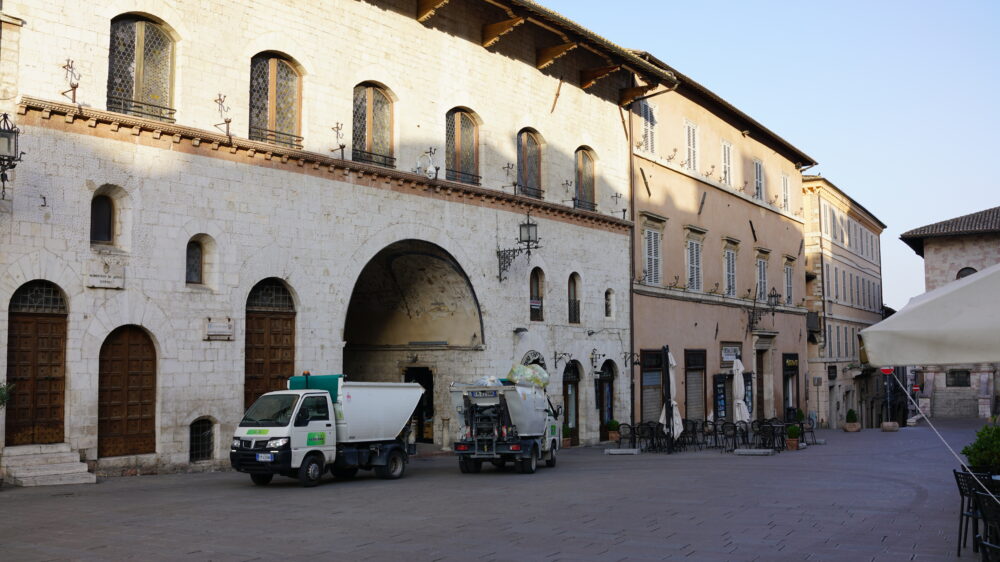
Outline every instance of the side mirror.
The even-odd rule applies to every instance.
[[[294,424],[295,427],[303,427],[307,425],[310,419],[309,413],[305,410],[300,410],[296,417]]]
[[[556,406],[556,409],[554,417],[555,419],[559,419],[562,416],[563,412],[563,406],[559,405],[561,406]]]

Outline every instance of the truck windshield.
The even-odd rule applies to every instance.
[[[262,395],[247,411],[239,425],[243,427],[280,427],[287,426],[299,397],[295,394]]]

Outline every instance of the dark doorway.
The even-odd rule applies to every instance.
[[[6,421],[5,440],[7,446],[34,444],[61,443],[64,438],[65,355],[67,327],[66,304],[62,292],[57,286],[46,281],[37,280],[25,284],[15,292],[10,302],[8,332],[7,363],[7,383],[12,384],[11,398],[6,407]]]
[[[574,361],[565,366],[563,374],[564,431],[563,438],[571,438],[571,445],[575,446],[579,444],[579,382],[580,378],[579,371]]]
[[[596,405],[599,412],[599,428],[600,440],[604,441],[608,440],[608,430],[607,426],[608,422],[614,419],[614,379],[616,375],[616,368],[613,362],[609,360],[603,364],[601,370],[597,372],[597,378],[595,382],[596,400]]]
[[[706,420],[705,399],[706,359],[707,355],[705,350],[685,350],[684,354],[685,364],[685,417],[694,420]]]
[[[766,356],[768,350],[756,350],[756,365],[757,381],[756,404],[756,413],[755,418],[759,420],[763,420],[765,415],[764,412],[764,394],[763,390]]]
[[[434,403],[433,398],[434,390],[432,370],[425,367],[409,367],[404,370],[404,382],[416,382],[424,388],[424,392],[414,411],[413,416],[416,422],[416,441],[424,443],[434,443]]]
[[[156,384],[156,352],[152,341],[143,329],[137,326],[125,326],[117,329],[108,336],[100,351],[99,372],[98,423],[98,457],[106,457],[152,453],[156,453],[155,432]]]

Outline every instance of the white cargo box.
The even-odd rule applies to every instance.
[[[468,396],[472,403],[483,405],[497,404],[501,395],[505,398],[512,423],[516,426],[518,435],[528,437],[541,435],[545,432],[546,419],[549,405],[545,390],[533,385],[475,386],[463,386],[453,385],[451,391],[452,403],[460,420],[463,419],[464,397]]]
[[[356,442],[383,441],[395,439],[408,422],[424,390],[418,383],[396,383],[344,382],[340,394],[340,399],[335,405],[338,442]]]

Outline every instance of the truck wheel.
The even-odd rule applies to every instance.
[[[402,453],[398,450],[392,450],[388,456],[386,466],[375,466],[374,470],[377,476],[383,479],[397,479],[403,476],[405,469],[405,461]]]
[[[545,460],[545,465],[548,467],[555,467],[557,462],[555,445],[554,442],[548,453]]]
[[[330,469],[331,474],[337,478],[344,479],[351,479],[356,475],[358,471],[358,467],[337,467],[335,466]]]
[[[532,474],[536,472],[537,466],[537,458],[536,451],[533,449],[529,457],[520,460],[520,472],[526,474]]]
[[[324,469],[320,455],[310,455],[304,459],[302,464],[299,469],[298,474],[298,478],[302,486],[307,487],[311,487],[315,486],[320,482]]]
[[[265,486],[271,482],[273,478],[273,474],[251,474],[250,477],[252,481],[255,485],[261,486]]]
[[[464,457],[459,457],[458,461],[459,467],[461,473],[466,474],[470,472],[467,461]]]

